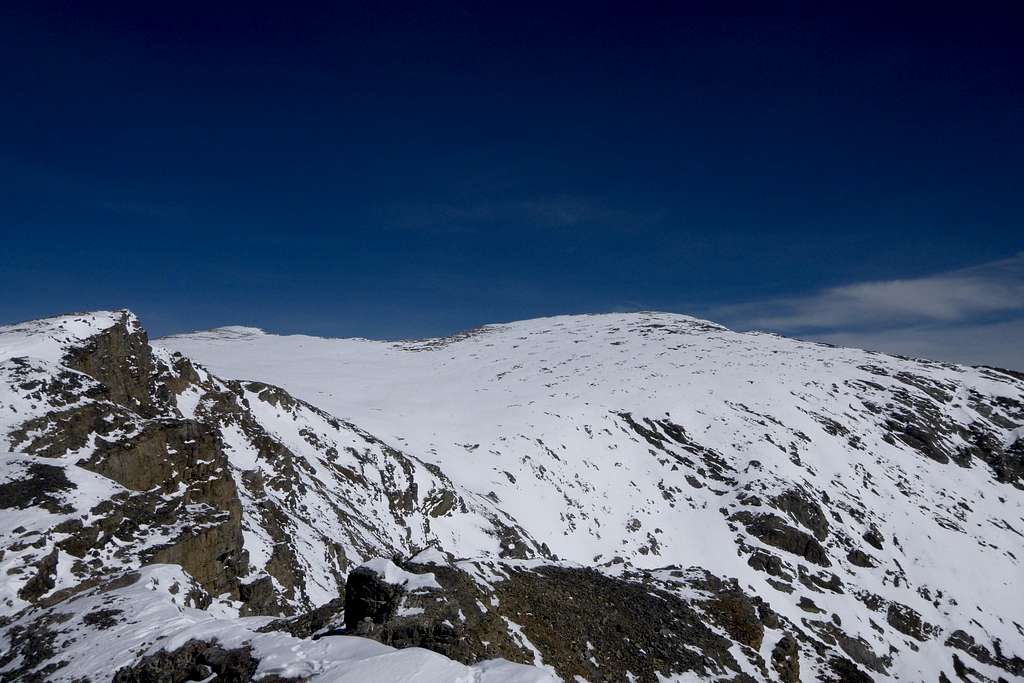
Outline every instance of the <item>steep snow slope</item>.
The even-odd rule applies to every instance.
[[[906,359],[785,339],[773,335],[736,333],[705,321],[669,314],[627,314],[542,319],[487,327],[451,338],[399,343],[270,335],[243,327],[165,338],[160,344],[197,360],[219,374],[269,381],[442,469],[460,488],[489,498],[554,555],[581,563],[628,562],[638,567],[700,566],[718,575],[734,577],[783,615],[853,656],[874,675],[929,681],[954,670],[947,645],[969,639],[999,654],[976,655],[970,666],[992,678],[1018,669],[989,665],[1024,655],[1024,595],[1019,586],[1024,556],[1024,382],[1012,373]]]

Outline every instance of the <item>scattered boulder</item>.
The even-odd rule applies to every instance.
[[[326,635],[333,635],[345,632],[345,615],[344,610],[345,602],[344,597],[338,597],[302,615],[274,620],[258,630],[262,632],[278,631],[285,632],[297,638],[308,638],[317,639]]]
[[[780,495],[775,497],[773,501],[774,507],[786,513],[795,521],[805,528],[811,531],[818,541],[823,541],[828,537],[829,525],[828,519],[818,503],[814,501],[806,491],[800,488],[793,488]]]
[[[883,548],[884,537],[876,525],[872,523],[867,531],[863,534],[862,538],[877,550],[882,550]]]
[[[184,645],[172,651],[162,650],[144,657],[134,664],[120,669],[114,674],[113,683],[182,683],[213,680],[225,683],[246,683],[253,681],[259,662],[253,655],[250,647],[226,649],[213,642],[190,640]],[[264,676],[259,678],[260,683],[299,683],[305,679]]]
[[[406,590],[403,584],[389,582],[388,577],[369,567],[363,566],[352,571],[347,580],[345,594],[345,617],[347,625],[359,634],[369,633],[377,625],[383,624],[396,615]]]
[[[919,613],[910,607],[894,602],[889,605],[887,612],[887,622],[898,631],[919,641],[925,641],[937,634],[941,629],[924,621]]]
[[[827,553],[818,541],[810,535],[791,526],[780,516],[769,513],[753,513],[746,510],[742,510],[729,517],[730,521],[742,523],[751,534],[763,542],[803,558],[809,562],[825,567],[832,566]]]
[[[866,568],[873,568],[877,565],[873,558],[859,548],[852,548],[847,555],[847,558],[850,563],[856,566]]]

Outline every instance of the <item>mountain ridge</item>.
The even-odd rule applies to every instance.
[[[134,315],[119,311],[34,321],[0,329],[1,428],[16,451],[5,463],[5,482],[43,482],[25,509],[68,508],[88,523],[101,500],[68,502],[57,468],[70,481],[116,482],[129,493],[110,492],[122,526],[146,500],[147,487],[184,491],[183,504],[157,532],[134,530],[120,556],[103,556],[94,570],[76,566],[73,553],[96,550],[95,524],[45,523],[27,532],[41,547],[24,546],[25,531],[7,530],[0,564],[39,584],[39,597],[10,601],[7,614],[43,609],[75,580],[102,581],[116,568],[133,571],[154,561],[147,538],[157,538],[157,561],[185,561],[166,537],[185,514],[215,530],[239,560],[227,569],[217,553],[190,568],[208,593],[207,608],[254,614],[300,614],[342,595],[355,567],[378,555],[410,556],[431,545],[452,553],[468,579],[455,578],[413,615],[396,610],[362,634],[388,643],[441,604],[458,605],[471,584],[500,602],[488,608],[509,622],[502,656],[594,680],[616,680],[628,665],[605,651],[587,657],[552,641],[515,586],[573,601],[581,590],[629,593],[634,582],[661,584],[677,630],[665,653],[695,637],[707,645],[703,662],[672,655],[635,675],[720,677],[724,672],[757,681],[796,676],[836,680],[951,677],[969,669],[990,678],[1024,675],[1017,591],[1024,510],[1024,382],[1007,372],[914,360],[740,332],[684,315],[645,313],[535,319],[443,338],[398,342],[228,332],[175,335],[150,344]],[[692,629],[701,623],[736,650],[728,655]],[[447,654],[446,639],[415,637]],[[974,552],[985,556],[984,573],[969,559]],[[935,545],[953,550],[947,559],[933,553]],[[487,640],[467,627],[461,638]],[[586,579],[593,570],[613,583]],[[620,614],[629,629],[643,628]]]

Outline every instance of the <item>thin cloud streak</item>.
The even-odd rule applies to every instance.
[[[923,326],[877,332],[848,332],[806,337],[812,341],[819,341],[840,346],[860,348],[913,357],[952,362],[994,366],[1024,372],[1024,317],[1018,319],[986,324],[972,324],[938,327]]]
[[[1009,258],[972,267],[920,278],[857,283],[826,289],[808,296],[760,301],[722,307],[715,312],[719,318],[747,328],[797,332],[824,332],[857,329],[875,329],[931,323],[954,324],[994,315],[1007,315],[1024,310],[1024,252]]]
[[[825,289],[807,296],[764,300],[719,307],[706,312],[706,316],[740,330],[766,330],[815,341],[930,359],[971,364],[984,364],[1024,371],[1024,251],[1005,259],[919,278],[863,282]]]

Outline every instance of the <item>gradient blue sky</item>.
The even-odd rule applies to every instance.
[[[5,9],[0,21],[4,106],[0,108],[0,322],[100,307],[131,307],[155,335],[226,324],[249,324],[275,331],[393,338],[441,334],[483,323],[552,314],[654,308],[714,317],[728,324],[975,362],[1024,363],[1024,351],[1007,351],[1007,338],[1024,348],[1024,62],[1015,10],[971,5],[970,13],[894,12],[891,5],[844,10],[790,4],[787,12],[720,14],[713,3],[603,4],[376,4],[193,4],[44,2]]]

